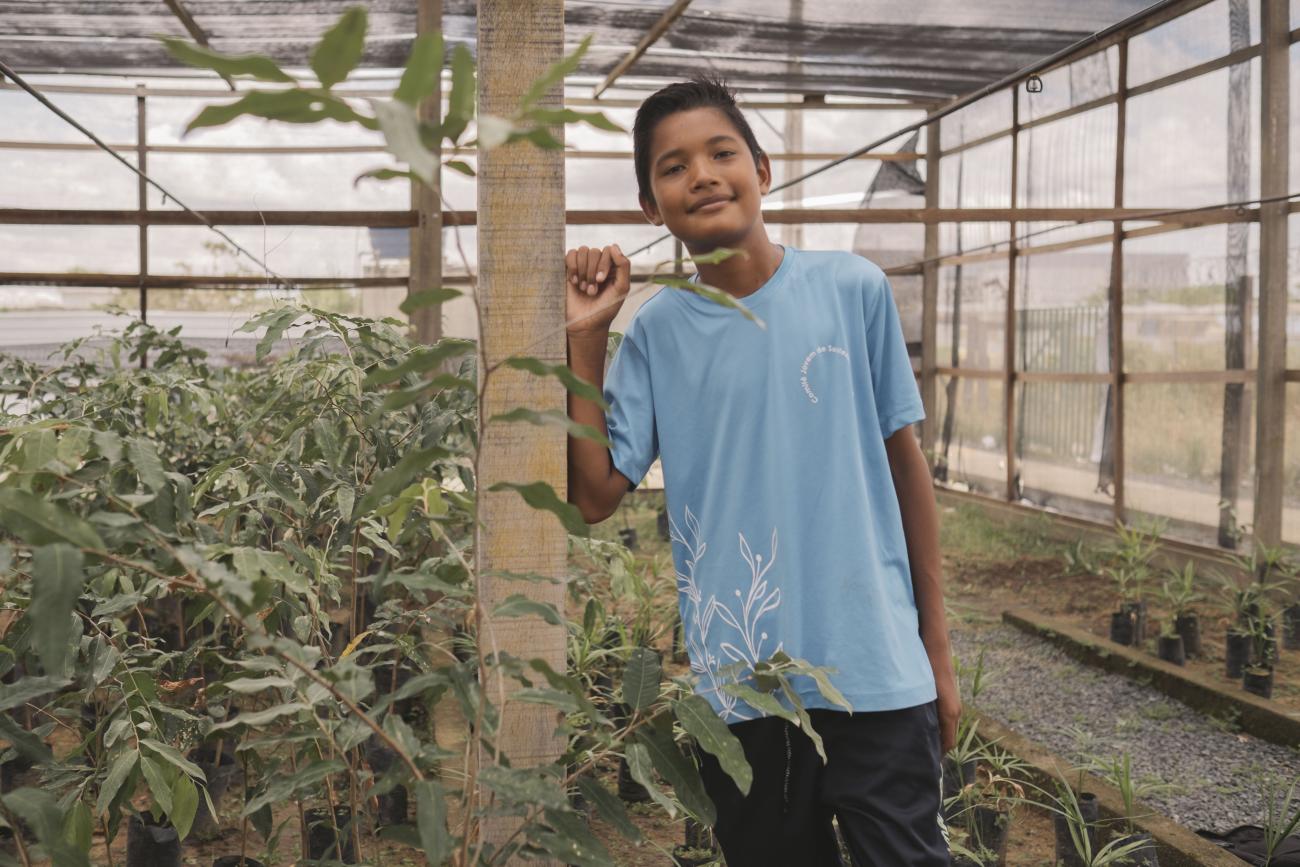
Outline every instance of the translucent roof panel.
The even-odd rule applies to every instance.
[[[619,83],[648,85],[701,72],[716,72],[743,90],[941,99],[964,94],[1142,10],[1150,0],[982,0],[978,3],[935,0],[694,0]],[[186,36],[184,28],[160,0],[0,0],[0,55],[21,72],[109,70],[154,71],[178,67],[154,37],[159,34]],[[220,51],[268,53],[286,66],[304,67],[314,41],[354,0],[182,0],[184,6]],[[567,36],[572,43],[591,33],[594,45],[579,73],[601,78],[629,53],[672,5],[671,0],[572,0],[566,4]],[[386,69],[402,66],[415,30],[416,0],[369,0],[370,28],[364,65]],[[444,0],[444,31],[451,41],[474,45],[475,0]]]

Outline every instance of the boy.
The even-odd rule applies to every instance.
[[[766,329],[694,293],[668,288],[649,298],[633,317],[603,386],[610,413],[570,393],[567,406],[572,419],[608,432],[612,450],[582,437],[569,439],[569,497],[590,524],[606,519],[660,455],[687,647],[700,690],[741,741],[755,777],[745,797],[709,755],[702,754],[702,777],[719,814],[715,830],[729,867],[840,864],[830,820],[836,816],[856,865],[931,867],[949,863],[940,814],[940,757],[953,744],[959,707],[943,605],[935,507],[929,470],[910,427],[923,413],[888,284],[879,268],[854,254],[786,249],[768,239],[759,202],[771,185],[770,164],[724,83],[699,79],[665,87],[641,104],[633,130],[640,206],[652,224],[667,227],[694,257],[726,246],[743,252],[720,263],[699,265],[699,280],[731,294],[765,322]],[[630,264],[617,246],[568,250],[566,299],[570,366],[580,376],[602,387],[608,327],[629,288]],[[829,757],[824,766],[803,730],[757,710],[721,689],[719,670],[738,662],[750,666],[778,651],[837,671],[830,678],[852,705],[852,715],[825,700],[812,683],[799,687]]]

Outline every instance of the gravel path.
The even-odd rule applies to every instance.
[[[1256,739],[1137,682],[1078,664],[1052,645],[999,622],[983,624],[953,623],[953,649],[964,665],[974,665],[982,648],[985,652],[985,687],[976,702],[979,709],[1071,761],[1079,761],[1084,753],[1107,759],[1129,751],[1135,779],[1152,778],[1178,787],[1171,792],[1146,798],[1149,804],[1188,828],[1224,831],[1241,824],[1260,824],[1263,814],[1262,776],[1269,771],[1290,780],[1300,776],[1300,752]]]

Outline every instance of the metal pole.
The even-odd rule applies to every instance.
[[[141,321],[148,323],[148,297],[146,284],[148,273],[148,230],[147,213],[148,209],[146,176],[147,172],[147,135],[146,98],[143,84],[137,84],[136,101],[136,130],[137,136],[136,147],[137,169],[137,209],[139,213],[138,238],[138,303]],[[141,353],[140,368],[147,368],[147,353]]]

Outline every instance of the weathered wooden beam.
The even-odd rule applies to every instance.
[[[1126,372],[1120,378],[1124,384],[1201,384],[1212,385],[1250,381],[1254,374],[1254,370],[1227,369],[1221,370],[1158,371]],[[1104,372],[1032,371],[1013,371],[1010,378],[1013,382],[1096,383],[1107,383],[1113,380],[1112,374]],[[993,380],[1007,378],[1005,369],[941,366],[936,368],[936,374],[958,378]]]
[[[339,154],[384,153],[386,148],[380,144],[356,145],[275,145],[259,146],[151,145],[148,150],[153,153],[179,154],[234,155]],[[49,142],[9,140],[0,142],[0,150],[69,151],[97,151],[101,148],[90,142]],[[844,154],[828,152],[783,152],[766,154],[772,161],[828,161],[841,158]],[[570,149],[565,151],[568,159],[607,159],[632,160],[632,151],[618,150],[590,150]],[[907,152],[873,152],[852,156],[853,160],[886,161],[916,161],[922,154]],[[449,151],[459,155],[472,156],[477,153],[477,148],[459,147]],[[135,146],[127,144],[111,144],[110,149],[122,152],[134,151]]]
[[[674,0],[673,4],[667,8],[661,16],[643,36],[632,50],[616,64],[603,81],[593,92],[592,98],[597,99],[614,84],[617,79],[630,69],[688,8],[692,0]]]
[[[921,395],[926,417],[922,426],[922,449],[933,465],[939,423],[937,397],[937,343],[939,264],[939,223],[933,220],[925,223],[922,274],[922,312]],[[940,155],[941,121],[935,120],[926,127],[926,175],[925,204],[927,209],[938,210],[940,203]]]
[[[433,188],[414,181],[410,186],[411,209],[417,216],[417,223],[410,229],[409,248],[409,281],[408,296],[436,288],[440,285],[443,265],[442,236],[441,173],[439,168],[435,174],[435,184]],[[441,304],[418,308],[409,315],[418,342],[428,344],[435,342],[443,336],[443,308]],[[442,22],[443,0],[419,0],[417,11],[417,33],[440,31]],[[421,120],[437,125],[440,119],[441,93],[441,73],[439,69],[433,93],[420,104],[418,111]],[[441,161],[441,139],[435,135],[433,148],[440,167]]]
[[[474,548],[477,583],[478,641],[485,652],[508,654],[520,660],[542,658],[557,672],[566,670],[566,630],[536,617],[497,618],[492,612],[509,596],[519,594],[564,610],[568,535],[552,514],[531,508],[514,490],[490,490],[497,482],[547,482],[565,501],[567,432],[562,428],[486,422],[492,417],[521,406],[540,411],[565,411],[566,393],[558,381],[503,366],[491,373],[479,405],[478,497],[480,526]],[[563,150],[542,150],[523,140],[485,153],[479,157],[477,195],[481,325],[479,375],[519,352],[559,366],[567,361],[564,321],[565,165]],[[478,0],[478,115],[511,116],[531,84],[561,59],[564,43],[564,0]],[[566,744],[557,734],[553,708],[508,699],[518,685],[493,664],[480,671],[486,696],[507,695],[495,744],[515,768],[557,760]],[[484,841],[499,846],[512,837],[521,819],[498,815],[485,819],[480,830]],[[551,576],[556,583],[511,581],[498,575],[503,571]],[[557,86],[541,100],[549,108],[562,107],[562,89]],[[479,746],[480,765],[490,759]]]
[[[1256,392],[1256,440],[1254,530],[1256,543],[1275,547],[1281,541],[1286,415],[1286,330],[1288,295],[1288,203],[1276,202],[1261,206],[1259,262],[1259,317]],[[1261,0],[1261,42],[1263,49],[1261,69],[1260,197],[1285,196],[1289,191],[1289,5],[1287,0]]]
[[[1124,378],[1123,277],[1124,229],[1122,220],[1113,222],[1112,256],[1108,292],[1108,350],[1111,385],[1107,419],[1109,438],[1104,444],[1099,483],[1105,479],[1107,452],[1109,457],[1109,466],[1113,500],[1113,518],[1118,524],[1125,520]],[[1125,194],[1125,165],[1128,80],[1128,40],[1118,42],[1119,62],[1117,84],[1117,124],[1113,197],[1116,209],[1122,208]]]
[[[853,100],[813,101],[760,99],[742,92],[736,98],[743,109],[774,110],[798,110],[895,111],[906,110],[924,112],[934,108],[933,102],[880,97],[869,101]],[[42,84],[41,91],[49,93],[67,93],[109,95],[134,95],[134,89],[129,87],[97,85]],[[196,99],[229,98],[229,91],[185,88],[146,87],[147,97],[192,98]],[[619,98],[593,98],[570,96],[564,100],[567,107],[636,108],[640,106],[642,100]],[[344,88],[336,90],[341,96],[359,98],[380,98],[391,97],[393,87],[385,88]],[[19,89],[5,82],[0,82],[0,92]]]
[[[1231,222],[1252,221],[1258,218],[1258,209],[1219,208],[1182,212],[1178,209],[1098,208],[896,208],[862,209],[776,208],[762,211],[767,224],[885,224],[981,222],[1046,222],[1079,223],[1123,221],[1153,221],[1183,228]],[[214,225],[277,226],[411,227],[417,223],[417,213],[409,210],[366,211],[362,210],[213,210],[202,212]],[[44,209],[0,208],[0,225],[139,225],[142,219],[149,225],[203,225],[194,215],[178,210],[149,210],[143,217],[136,209]],[[564,215],[567,225],[649,225],[640,210],[570,210]],[[478,217],[474,211],[443,211],[443,220],[447,225],[476,226]],[[1143,230],[1128,230],[1126,236],[1137,237]]]

